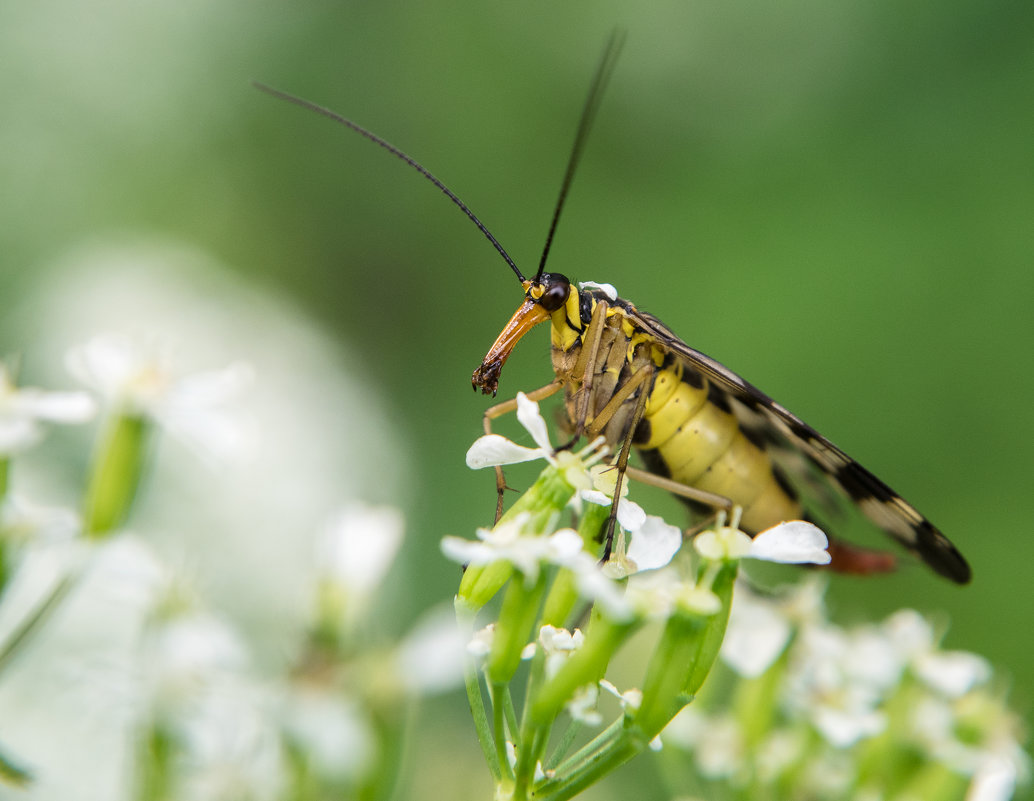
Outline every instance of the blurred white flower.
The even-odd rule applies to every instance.
[[[396,669],[405,687],[413,692],[426,695],[450,690],[462,684],[464,666],[467,655],[467,644],[457,624],[455,613],[448,604],[437,608],[421,617],[414,626],[402,639],[395,652]]]
[[[674,717],[661,734],[662,739],[692,753],[696,764],[702,775],[711,779],[732,777],[744,765],[745,745],[740,727],[732,717],[727,715],[709,715],[692,706],[686,706]]]
[[[743,678],[754,678],[765,672],[784,651],[792,633],[791,623],[775,603],[759,597],[744,584],[737,586],[732,605],[725,637],[721,647],[720,658]]]
[[[189,706],[182,708],[170,723],[179,746],[183,748],[183,757],[174,767],[182,771],[180,779],[184,797],[197,801],[223,801],[230,798],[243,798],[266,801],[282,798],[285,780],[279,733],[273,725],[275,714],[272,695],[266,689],[241,679],[214,683],[195,696]]]
[[[29,544],[46,544],[70,541],[78,532],[81,524],[79,515],[71,509],[39,505],[31,502],[18,494],[8,493],[0,502],[0,540],[22,546]]]
[[[916,675],[931,688],[950,698],[956,698],[965,694],[975,686],[983,684],[990,680],[992,673],[991,665],[986,659],[976,654],[962,651],[941,651],[922,655],[914,662],[913,669]]]
[[[881,688],[868,678],[887,674],[883,666],[857,665],[849,634],[830,625],[813,625],[800,630],[790,669],[787,673],[786,702],[796,714],[808,720],[832,746],[843,748],[882,732],[886,725],[886,717],[880,710]]]
[[[301,685],[293,688],[284,699],[282,713],[282,724],[287,738],[308,761],[308,768],[324,779],[335,782],[357,779],[372,762],[376,754],[375,738],[372,727],[358,704],[341,693],[326,688]]]
[[[354,502],[340,510],[324,524],[315,543],[317,567],[322,578],[331,582],[345,596],[350,615],[361,615],[375,591],[379,588],[403,541],[405,524],[402,513],[391,506],[369,506],[360,502]]]
[[[111,333],[95,336],[84,344],[71,349],[66,356],[66,365],[73,376],[126,414],[148,416],[206,460],[218,462],[224,461],[245,451],[248,440],[245,424],[231,405],[253,381],[253,371],[246,363],[238,362],[221,369],[178,376],[173,365],[170,347],[161,343]]]
[[[83,392],[54,392],[15,386],[5,364],[0,361],[0,458],[26,450],[38,442],[43,436],[43,422],[76,424],[90,420],[96,414],[96,405],[90,396]]]

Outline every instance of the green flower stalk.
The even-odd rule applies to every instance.
[[[107,430],[101,437],[90,473],[86,491],[83,518],[84,534],[93,539],[101,539],[122,525],[128,516],[138,489],[147,460],[147,449],[151,426],[144,416],[123,413],[115,416],[109,423]]]

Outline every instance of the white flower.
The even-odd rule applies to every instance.
[[[584,642],[584,636],[580,629],[575,628],[573,632],[547,624],[541,627],[536,643],[531,644],[531,651],[541,648],[545,656],[545,674],[548,679],[554,676],[568,659]]]
[[[623,708],[634,710],[638,710],[641,705],[643,695],[641,690],[637,688],[631,688],[621,693],[616,686],[605,679],[599,679],[599,687],[617,698]]]
[[[591,726],[598,726],[602,721],[602,715],[598,710],[599,686],[593,682],[577,689],[570,700],[564,705],[572,720]]]
[[[627,499],[628,483],[624,481],[616,512],[616,520],[621,529],[628,532],[630,541],[626,549],[624,537],[618,531],[610,559],[605,567],[606,574],[616,578],[621,578],[642,570],[657,569],[669,563],[682,544],[682,529],[668,524],[660,517],[647,515],[641,506]],[[613,504],[618,474],[616,466],[596,464],[590,468],[589,474],[594,489],[578,491],[577,500],[610,508]]]
[[[226,406],[252,382],[252,369],[240,361],[220,370],[202,372],[180,377],[175,377],[169,348],[114,334],[98,336],[69,351],[66,357],[67,368],[75,377],[106,400],[131,415],[147,415],[205,459],[222,461],[240,453],[247,442],[244,425]]]
[[[626,555],[638,571],[657,569],[668,564],[682,544],[682,531],[679,527],[668,524],[659,516],[647,516],[641,526],[630,531],[631,539]]]
[[[96,405],[85,392],[52,392],[31,388],[20,388],[15,386],[4,363],[0,363],[0,457],[23,451],[38,442],[43,434],[42,422],[68,423],[72,424],[86,422],[96,414]]]
[[[733,560],[748,558],[781,563],[799,563],[828,564],[831,558],[828,552],[828,538],[819,528],[805,521],[794,520],[783,522],[757,534],[753,539],[735,527],[721,526],[699,533],[694,540],[694,545],[700,555],[709,560]]]
[[[516,766],[517,758],[516,747],[512,741],[507,740],[505,743],[505,748],[507,760],[510,766],[511,770]],[[552,775],[552,770],[548,774],[543,769],[540,759],[536,764],[534,772],[533,781],[538,783],[548,775]],[[496,798],[501,800],[510,796],[501,794],[497,791]]]
[[[476,659],[485,658],[491,651],[492,645],[494,641],[494,623],[491,623],[474,633],[470,640],[466,643],[466,650],[468,654]]]
[[[477,532],[478,542],[451,536],[444,537],[441,542],[441,548],[446,557],[462,564],[473,565],[487,565],[499,561],[508,561],[525,576],[526,581],[532,583],[537,579],[540,564],[545,563],[568,566],[574,563],[578,554],[582,553],[583,544],[581,536],[572,529],[561,529],[547,536],[522,533],[530,515],[522,514],[512,520],[500,523],[493,529],[478,528]]]
[[[519,392],[516,397],[517,407],[516,418],[528,432],[538,447],[530,448],[519,445],[500,435],[494,434],[484,435],[474,442],[466,454],[466,464],[472,469],[510,465],[540,459],[544,459],[560,471],[571,486],[581,489],[589,489],[591,485],[587,472],[588,468],[600,459],[605,451],[600,437],[577,453],[566,451],[554,453],[549,439],[547,426],[540,412],[538,403],[527,398],[524,393]]]

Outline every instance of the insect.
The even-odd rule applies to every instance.
[[[719,362],[687,345],[658,319],[617,296],[610,286],[587,283],[577,286],[562,274],[545,271],[545,264],[570,184],[624,38],[616,31],[606,45],[585,104],[537,272],[528,279],[478,217],[436,177],[409,156],[366,129],[320,106],[256,83],[259,89],[328,117],[367,138],[417,170],[455,203],[488,239],[520,280],[525,298],[471,377],[474,388],[495,396],[503,365],[522,336],[540,323],[550,322],[554,381],[528,394],[537,400],[561,391],[574,442],[581,436],[603,436],[615,452],[619,483],[625,473],[674,491],[693,508],[742,508],[741,528],[752,534],[785,520],[809,516],[797,486],[831,489],[854,504],[868,519],[943,576],[961,584],[970,580],[970,569],[964,558],[941,532],[896,492],[792,413]],[[844,570],[862,573],[890,569],[893,557],[843,544],[831,537],[831,552]],[[513,408],[512,400],[487,410],[484,424]],[[627,464],[633,446],[641,456],[645,470]],[[503,486],[501,471],[497,472],[500,511]]]

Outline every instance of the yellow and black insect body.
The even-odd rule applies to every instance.
[[[494,396],[504,362],[523,335],[540,323],[550,321],[554,380],[528,395],[539,400],[563,389],[566,412],[574,437],[602,435],[617,453],[618,482],[626,473],[670,489],[693,505],[712,509],[739,506],[743,511],[741,525],[752,534],[786,520],[810,515],[794,486],[813,487],[817,480],[846,497],[876,525],[922,559],[939,574],[962,584],[971,578],[967,562],[942,533],[895,492],[800,419],[720,363],[688,346],[660,321],[621,298],[606,284],[573,285],[565,276],[543,270],[557,223],[589,130],[623,40],[617,32],[609,40],[591,86],[536,276],[527,279],[497,240],[458,197],[419,163],[368,130],[322,107],[263,86],[262,90],[328,117],[371,140],[414,168],[450,198],[478,227],[521,281],[525,298],[471,378],[475,388]],[[839,550],[844,568],[865,573],[888,568],[892,559],[876,552],[857,550],[831,539],[835,565]],[[486,431],[491,419],[515,407],[511,400],[485,412]],[[627,464],[634,445],[647,468],[642,471]],[[501,510],[503,481],[499,471],[497,482]]]
[[[689,347],[656,318],[598,285],[573,286],[563,275],[546,273],[524,283],[526,298],[473,376],[474,386],[494,395],[503,363],[521,336],[540,322],[551,321],[552,359],[556,380],[538,393],[539,398],[563,388],[568,417],[577,434],[603,435],[609,444],[626,455],[630,444],[637,448],[649,472],[702,492],[701,497],[724,499],[744,509],[740,525],[752,534],[781,522],[807,516],[791,477],[807,465],[856,504],[869,519],[944,576],[961,583],[969,580],[970,570],[962,555],[930,522],[880,480],[797,417],[717,361]],[[864,572],[875,558],[851,551],[856,563],[844,567]],[[690,505],[702,505],[691,492]],[[876,559],[877,570],[889,563]]]

